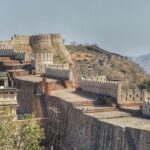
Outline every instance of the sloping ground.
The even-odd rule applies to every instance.
[[[75,65],[75,68],[77,77],[82,76],[87,76],[106,75],[109,79],[114,80],[127,80],[134,83],[138,80],[138,75],[139,77],[140,75],[142,81],[142,77],[141,76],[145,76],[143,69],[137,64],[132,61],[126,57],[124,57],[120,55],[108,52],[100,48],[97,48],[97,49],[92,46],[76,45],[67,45],[66,47],[70,53],[73,61]]]

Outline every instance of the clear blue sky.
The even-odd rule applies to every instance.
[[[0,40],[4,40],[9,39],[14,34],[31,34],[48,33],[61,32],[63,36],[67,42],[75,41],[79,43],[97,43],[101,47],[107,50],[126,55],[137,56],[135,55],[145,54],[150,52],[150,0],[0,0]]]

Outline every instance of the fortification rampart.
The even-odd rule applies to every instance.
[[[118,82],[108,81],[105,80],[107,79],[101,80],[96,80],[86,79],[82,77],[79,81],[80,88],[84,91],[90,92],[101,95],[110,96],[116,98],[118,97],[119,86],[120,86]]]
[[[90,93],[94,93],[98,95],[109,96],[116,99],[118,104],[133,103],[142,103],[142,92],[138,89],[133,90],[131,89],[122,89],[121,83],[112,81],[107,81],[105,77],[101,76],[103,77],[94,77],[91,79],[86,79],[82,77],[79,81],[79,85],[81,89],[82,90]]]
[[[70,70],[69,64],[65,64],[67,65],[51,65],[46,68],[46,70],[45,75],[49,77],[57,78],[62,79],[71,80],[72,82],[73,78],[73,72],[71,68]]]
[[[73,149],[86,150],[98,149],[117,150],[148,150],[149,144],[149,138],[150,132],[148,126],[149,122],[144,119],[135,117],[129,116],[125,113],[125,118],[124,115],[118,111],[112,112],[105,112],[90,114],[92,113],[85,113],[80,109],[75,107],[70,101],[66,101],[63,94],[60,92],[61,97],[51,93],[52,96],[45,94],[39,101],[36,94],[38,94],[37,90],[37,83],[19,80],[15,78],[15,85],[20,89],[18,99],[19,105],[19,110],[24,113],[28,113],[35,112],[35,104],[36,108],[42,108],[47,111],[47,119],[48,133],[51,138],[52,136],[52,142],[54,137],[56,137],[55,140],[56,145],[64,148],[69,150]],[[41,91],[43,86],[41,84],[40,91]],[[71,96],[67,96],[68,100]],[[41,103],[36,103],[37,100]],[[80,99],[73,99],[78,101]],[[41,112],[41,110],[38,111]]]

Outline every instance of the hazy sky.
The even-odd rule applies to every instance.
[[[75,41],[79,43],[97,43],[100,47],[113,52],[119,53],[125,55],[129,55],[134,56],[143,54],[150,53],[150,0],[0,0],[0,40],[4,40],[9,39],[14,34],[31,34],[48,33],[61,32],[63,37],[68,42]]]

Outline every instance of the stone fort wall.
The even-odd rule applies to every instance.
[[[116,99],[118,104],[131,103],[142,103],[142,92],[138,89],[133,90],[131,89],[122,89],[121,83],[112,81],[107,81],[106,78],[99,77],[99,79],[95,77],[96,78],[90,79],[86,79],[82,77],[79,81],[79,85],[81,89],[81,90],[93,93],[100,95],[109,96]]]
[[[44,98],[43,96],[42,102],[45,101],[46,103],[44,109],[47,110],[47,126],[50,136],[54,137],[53,136],[54,131],[58,131],[62,135],[56,139],[60,140],[61,137],[62,144],[65,149],[71,149],[69,150],[78,149],[88,150],[95,149],[120,150],[130,150],[130,139],[136,147],[135,150],[147,150],[148,146],[149,138],[149,132],[145,130],[142,130],[129,127],[124,128],[116,125],[117,124],[111,124],[104,121],[99,120],[93,117],[83,113],[82,111],[74,107],[71,103],[67,102],[62,99],[52,96],[46,94]],[[35,93],[42,90],[40,86],[36,87],[37,83],[25,81],[17,80],[16,78],[15,85],[20,90],[18,95],[20,111],[22,111],[25,113],[29,113],[34,112],[35,99]],[[55,141],[58,142],[60,141]]]
[[[11,39],[11,44],[13,45],[22,44],[29,45],[29,40],[30,36],[28,35],[14,35]]]
[[[0,44],[0,49],[14,49],[18,51],[24,51],[29,53],[30,55],[31,53],[32,52],[37,52],[35,53],[42,52],[51,52],[55,54],[56,60],[64,63],[65,62],[71,62],[71,58],[69,53],[67,49],[65,47],[63,43],[62,37],[60,33],[56,33],[54,34],[47,34],[31,35],[33,36],[27,35],[15,35],[10,39],[12,40],[6,41],[1,41]]]

